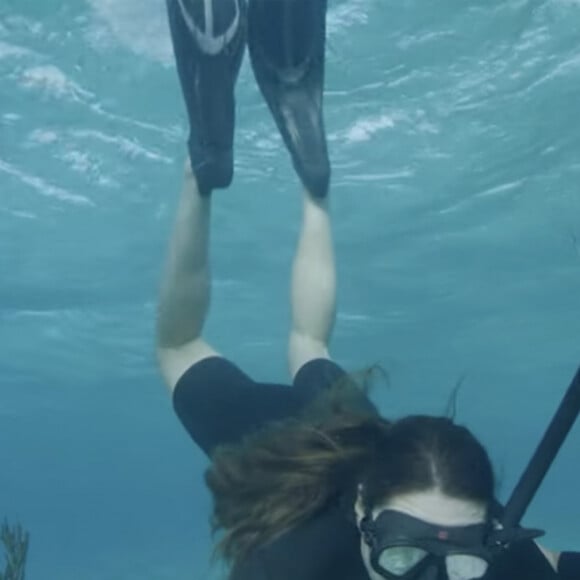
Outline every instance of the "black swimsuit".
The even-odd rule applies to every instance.
[[[174,391],[173,402],[176,413],[196,444],[209,456],[218,445],[238,442],[244,436],[272,421],[295,416],[324,389],[328,388],[345,375],[345,371],[333,362],[325,359],[310,361],[298,372],[292,386],[255,382],[231,362],[221,357],[210,357],[192,366],[179,380]],[[360,552],[360,535],[345,506],[337,498],[307,522],[291,530],[266,547],[257,550],[245,561],[232,570],[229,580],[369,580]],[[552,580],[563,578],[579,580],[580,576],[572,558],[566,556],[564,563],[569,575],[557,575],[534,542],[529,541],[513,547],[493,565],[484,580]]]

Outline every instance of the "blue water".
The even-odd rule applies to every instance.
[[[339,274],[339,314],[332,349],[337,360],[353,370],[378,361],[390,372],[392,386],[375,395],[385,415],[395,417],[412,412],[443,413],[451,387],[465,374],[457,421],[467,423],[488,447],[498,471],[500,496],[505,499],[538,441],[580,359],[580,24],[579,0],[477,2],[452,0],[439,1],[333,0],[329,14],[326,117],[334,171],[332,194]],[[209,499],[201,480],[206,463],[176,420],[155,366],[153,347],[155,304],[165,250],[176,206],[184,155],[185,119],[161,0],[0,0],[0,515],[23,523],[32,533],[29,580],[169,580],[219,578],[218,570],[209,571]],[[235,187],[215,196],[213,249],[214,297],[207,333],[216,346],[258,379],[285,380],[289,268],[301,216],[298,184],[246,62],[238,87],[239,114]],[[525,520],[550,531],[544,543],[555,549],[580,549],[579,461],[580,429],[575,427]]]

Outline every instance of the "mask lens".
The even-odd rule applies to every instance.
[[[403,576],[423,560],[428,554],[428,552],[419,548],[406,546],[394,547],[385,549],[381,554],[379,558],[379,564],[381,568],[390,574],[396,576]]]
[[[484,560],[475,556],[456,554],[458,555],[451,555],[446,557],[447,571],[449,580],[470,580],[480,578],[486,573],[489,564]]]

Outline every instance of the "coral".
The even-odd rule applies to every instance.
[[[29,543],[29,534],[23,530],[20,525],[10,526],[5,520],[0,530],[0,539],[3,544],[5,549],[6,567],[4,573],[0,572],[0,580],[24,580],[25,576],[25,567]]]

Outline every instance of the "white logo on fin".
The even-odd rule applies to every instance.
[[[194,36],[198,45],[203,52],[209,55],[214,56],[220,53],[224,48],[234,37],[238,29],[240,21],[240,12],[238,0],[234,0],[235,10],[235,16],[233,22],[224,33],[218,36],[214,36],[213,31],[213,9],[212,5],[214,0],[204,0],[204,12],[207,31],[201,30],[196,24],[184,6],[184,0],[177,0],[181,9],[182,14],[187,26]]]

